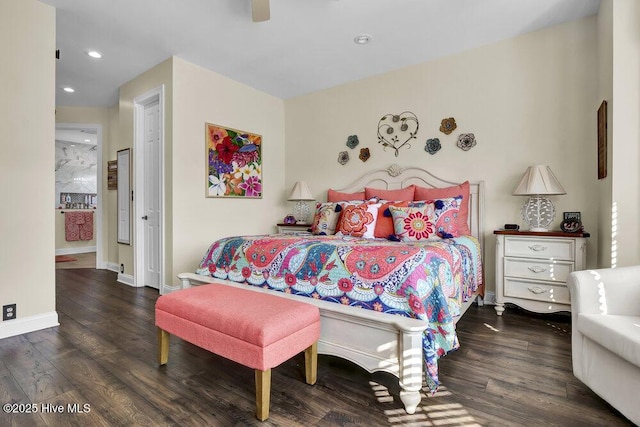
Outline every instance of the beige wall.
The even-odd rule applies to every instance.
[[[134,99],[152,90],[164,85],[165,123],[164,129],[165,147],[165,175],[170,178],[172,161],[171,157],[172,137],[172,101],[172,77],[173,59],[169,58],[161,63],[120,87],[118,114],[117,136],[113,135],[108,158],[115,159],[117,150],[134,147]],[[135,228],[136,222],[132,221],[131,245],[117,244],[117,266],[124,265],[124,275],[134,276],[134,260]],[[166,185],[165,204],[169,207],[172,191],[172,185]],[[165,216],[165,228],[171,223],[171,213],[169,209]],[[114,197],[109,209],[117,209],[117,201]],[[135,173],[132,173],[132,186],[135,185]],[[132,166],[136,155],[135,150],[132,150],[133,154],[132,161]],[[110,223],[110,226],[116,227],[116,223]],[[110,216],[111,221],[116,218]]]
[[[596,187],[598,194],[598,215],[597,228],[598,240],[597,267],[610,267],[612,263],[612,188],[613,152],[612,148],[613,142],[613,79],[612,75],[613,71],[613,0],[602,0],[600,6],[597,17],[598,53],[598,95],[594,107],[596,111],[602,101],[607,101],[608,105],[607,154],[607,177],[598,181]]]
[[[640,209],[640,195],[638,191],[640,184],[640,15],[640,3],[636,0],[616,0],[613,4],[613,17],[612,122],[612,199],[616,209],[616,219],[615,224],[617,231],[613,238],[612,263],[620,267],[640,264],[640,223],[638,216]]]
[[[215,239],[236,234],[275,233],[275,224],[284,217],[285,211],[283,206],[287,191],[284,182],[285,165],[284,105],[283,101],[178,58],[174,58],[173,83],[174,102],[173,107],[173,149],[170,156],[173,160],[171,184],[173,191],[172,209],[174,222],[166,228],[173,237],[173,265],[166,282],[176,284],[175,275],[180,272],[194,271],[207,248]],[[207,122],[260,134],[263,138],[263,199],[252,199],[205,198],[205,126]]]
[[[28,208],[3,208],[0,223],[0,268],[3,277],[0,283],[0,305],[17,303],[17,319],[0,323],[0,337],[7,335],[7,331],[37,316],[48,316],[49,322],[58,323],[55,311],[54,218],[51,214],[55,188],[54,163],[55,53],[55,9],[34,0],[3,0],[0,4],[0,38],[3,42],[2,64],[0,68],[0,79],[4,84],[0,98],[0,142],[2,149],[0,160],[0,198],[7,206],[28,199]],[[36,328],[47,327],[42,322]]]
[[[568,194],[552,197],[558,212],[554,226],[558,229],[563,211],[580,211],[588,232],[596,233],[597,209],[593,202],[593,185],[596,180],[596,154],[595,119],[597,87],[596,18],[591,17],[437,60],[285,101],[286,131],[285,188],[290,188],[295,181],[305,178],[317,199],[324,199],[328,188],[340,188],[370,170],[387,167],[392,163],[426,168],[438,176],[453,181],[484,180],[486,185],[485,208],[485,260],[487,289],[494,290],[495,241],[491,232],[507,223],[522,223],[519,210],[526,198],[511,195],[527,166],[535,164],[549,164]],[[378,145],[376,134],[379,117],[389,113],[399,113],[407,110],[415,113],[421,122],[418,136],[409,150],[401,150],[398,158]],[[455,146],[457,134],[475,132],[478,144],[466,153]],[[454,116],[459,128],[448,137],[439,131],[440,120]],[[433,157],[424,151],[426,138],[439,137],[443,148]],[[594,266],[597,246],[595,234],[588,246],[588,264]],[[370,147],[372,158],[365,163],[357,159],[360,147]],[[354,151],[345,146],[348,135],[359,135],[360,144]],[[343,166],[337,163],[338,152],[350,151],[351,161]]]

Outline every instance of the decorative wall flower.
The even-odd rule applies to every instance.
[[[457,146],[463,150],[466,151],[470,150],[470,149],[476,145],[476,141],[475,137],[473,133],[468,133],[464,134],[460,134],[458,137]]]
[[[431,138],[433,139],[428,139],[426,142],[425,149],[428,153],[432,155],[439,151],[441,148],[441,146],[439,138]]]
[[[352,135],[348,137],[348,139],[346,145],[351,149],[355,148],[359,143],[359,140],[357,135]]]
[[[370,152],[369,148],[361,148],[359,158],[362,162],[366,162],[370,157]]]
[[[455,118],[451,117],[452,118],[446,118],[441,121],[440,131],[447,135],[451,134],[457,127],[457,125],[455,121]]]
[[[349,160],[349,154],[347,151],[343,151],[339,153],[338,159],[338,163],[339,163],[342,165],[346,164]]]

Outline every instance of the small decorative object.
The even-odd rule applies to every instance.
[[[388,147],[392,148],[396,157],[399,155],[399,149],[406,145],[409,149],[411,144],[408,144],[411,139],[415,139],[419,128],[419,124],[416,115],[408,111],[406,111],[398,115],[388,114],[381,118],[378,125],[378,142],[382,144],[385,150]]]
[[[583,227],[581,221],[581,212],[563,212],[563,221],[560,226],[561,230],[565,232],[574,233],[583,232]]]
[[[339,163],[342,165],[346,164],[349,160],[349,154],[347,151],[343,151],[339,153],[338,159],[338,163]]]
[[[475,136],[473,133],[468,133],[464,134],[460,134],[458,137],[457,146],[463,150],[466,151],[470,150],[470,149],[476,145],[476,141]]]
[[[262,136],[256,134],[217,125],[205,123],[205,139],[207,163],[206,197],[258,198],[262,198],[262,158],[261,154],[262,142]]]
[[[370,157],[370,152],[369,148],[361,148],[360,151],[359,158],[362,162],[366,162]]]
[[[398,176],[402,173],[402,169],[399,165],[395,164],[392,164],[387,170],[388,174],[392,177],[394,177]]]
[[[607,175],[607,101],[602,101],[597,113],[598,121],[597,128],[598,136],[597,134],[598,154],[598,179],[604,179]]]
[[[554,195],[564,195],[566,192],[556,178],[549,166],[536,165],[528,167],[524,174],[513,195],[525,195],[530,196],[522,208],[522,217],[526,224],[530,226],[530,231],[539,232],[546,232],[555,217],[555,208],[550,200],[543,196]]]
[[[295,184],[289,196],[288,200],[297,202],[294,208],[294,223],[307,224],[309,216],[310,209],[306,202],[315,200],[312,195],[306,182],[304,181],[297,181]]]
[[[432,155],[439,151],[441,148],[441,146],[439,138],[434,138],[430,139],[427,139],[427,141],[425,147],[425,151]]]
[[[452,118],[446,118],[441,121],[440,131],[447,135],[451,134],[457,127],[457,125],[455,121],[455,118],[451,117]]]
[[[359,143],[359,140],[357,135],[352,135],[348,137],[348,139],[346,145],[351,149],[355,148]]]
[[[117,190],[117,160],[112,160],[107,162],[108,166],[107,169],[108,177],[108,181],[107,186],[108,190]]]
[[[293,214],[289,214],[283,219],[283,223],[289,225],[295,224],[296,222],[296,220]]]

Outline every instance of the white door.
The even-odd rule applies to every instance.
[[[143,214],[144,252],[143,259],[144,265],[142,269],[143,285],[159,289],[160,284],[161,252],[160,241],[161,201],[160,140],[160,117],[159,100],[144,106],[143,154]]]

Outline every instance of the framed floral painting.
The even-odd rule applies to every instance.
[[[207,163],[206,197],[262,198],[262,139],[261,135],[208,123],[205,123],[205,135]]]

